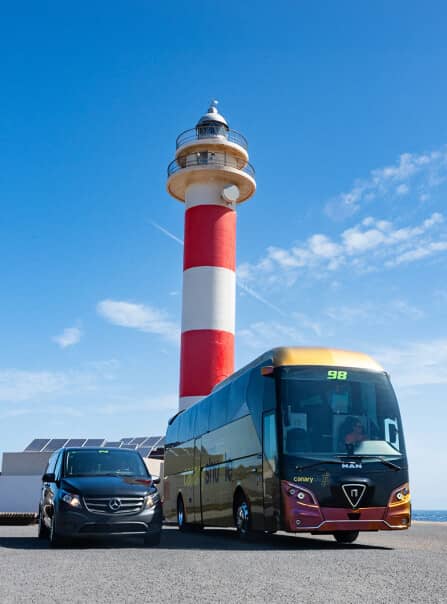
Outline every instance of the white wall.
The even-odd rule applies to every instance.
[[[8,476],[0,475],[0,512],[31,513],[37,513],[39,503],[41,484],[41,475],[23,476]]]

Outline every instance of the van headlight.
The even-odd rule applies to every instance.
[[[150,509],[154,507],[157,503],[159,500],[158,495],[154,494],[150,495],[146,495],[144,505],[145,509]]]
[[[62,495],[61,499],[67,504],[73,507],[80,507],[81,505],[81,501],[79,495],[66,492]]]

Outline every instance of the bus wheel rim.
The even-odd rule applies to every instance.
[[[184,518],[183,505],[181,501],[179,502],[178,515],[178,525],[181,526],[182,526],[184,522]]]
[[[246,502],[242,502],[238,507],[237,514],[237,527],[241,533],[246,533],[248,529],[248,525],[249,513],[248,506]]]

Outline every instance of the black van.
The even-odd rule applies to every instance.
[[[162,508],[159,494],[155,485],[160,479],[152,479],[141,456],[137,451],[115,448],[62,448],[54,453],[49,461],[44,476],[39,506],[38,525],[38,538],[48,538],[51,545],[56,546],[65,539],[75,537],[105,535],[141,535],[146,545],[157,545],[160,541],[162,518]]]

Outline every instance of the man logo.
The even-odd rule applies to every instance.
[[[116,498],[114,498],[109,501],[109,506],[110,510],[115,512],[119,510],[121,507],[121,503],[120,499]]]
[[[346,497],[352,508],[356,508],[363,496],[366,490],[366,485],[362,484],[345,484],[341,486]]]

